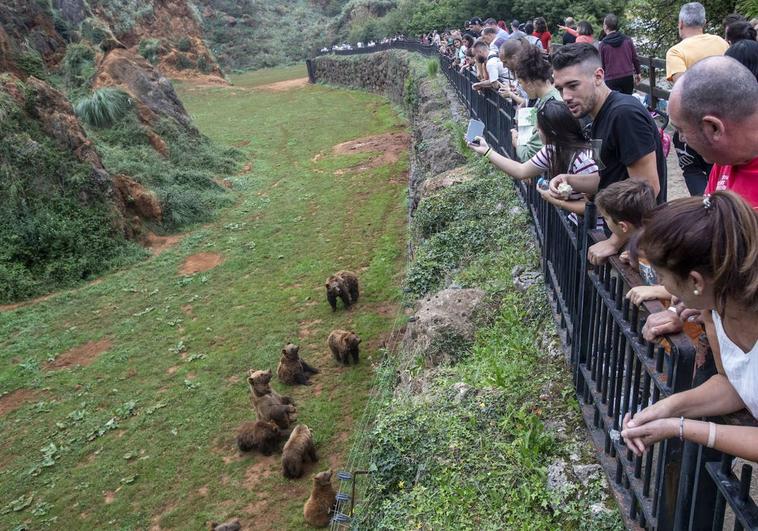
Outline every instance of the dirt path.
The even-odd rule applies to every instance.
[[[256,90],[261,90],[277,92],[286,91],[307,86],[309,82],[308,77],[303,77],[305,78],[292,79],[264,85],[260,85],[252,88]]]

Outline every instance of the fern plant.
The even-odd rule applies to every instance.
[[[122,90],[111,87],[106,87],[94,91],[91,95],[84,97],[77,102],[74,109],[76,114],[82,121],[91,126],[100,128],[109,127],[117,122],[126,115],[133,105],[130,96]]]

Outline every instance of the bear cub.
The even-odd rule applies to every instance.
[[[357,302],[359,295],[359,288],[358,279],[354,272],[346,271],[340,271],[327,278],[326,282],[326,289],[327,299],[334,312],[337,308],[337,298],[341,299],[346,309]]]
[[[264,456],[270,456],[273,452],[277,450],[282,436],[288,435],[290,433],[282,432],[275,422],[258,420],[254,422],[245,422],[239,427],[236,442],[240,451],[245,452],[256,450],[260,451]]]
[[[282,349],[282,355],[277,368],[277,374],[281,382],[288,385],[294,385],[298,384],[305,385],[310,385],[309,379],[311,375],[319,373],[319,370],[307,364],[303,359],[299,357],[299,346],[289,343]]]
[[[270,386],[272,375],[271,370],[263,371],[259,371],[250,370],[248,377],[248,383],[250,387],[253,405],[256,412],[257,419],[261,421],[274,421],[280,429],[285,429],[289,428],[290,423],[294,422],[296,410],[290,397],[280,395],[273,390]]]
[[[312,526],[317,527],[327,527],[330,523],[331,518],[336,502],[336,492],[331,482],[332,474],[332,469],[316,474],[313,478],[313,486],[310,496],[304,506],[303,512],[305,521]]]
[[[327,339],[327,343],[336,361],[345,365],[349,365],[351,356],[354,363],[358,365],[359,359],[359,345],[361,341],[359,337],[353,332],[338,329],[331,332]]]
[[[316,453],[311,430],[305,424],[299,424],[292,432],[287,442],[284,447],[282,455],[282,465],[284,477],[292,479],[301,477],[304,471],[303,466],[305,462],[316,462],[318,458]]]

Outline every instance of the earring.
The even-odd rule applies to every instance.
[[[699,296],[700,294],[700,290],[696,289],[692,291],[695,296]]]

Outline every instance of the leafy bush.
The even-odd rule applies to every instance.
[[[105,87],[94,91],[91,95],[83,98],[78,101],[74,108],[76,115],[85,123],[94,127],[110,127],[126,115],[132,107],[132,103],[129,95],[122,90],[111,87]]]
[[[46,67],[43,59],[39,52],[32,48],[28,48],[16,55],[15,61],[19,68],[29,75],[42,79],[46,79]]]
[[[194,68],[195,64],[188,56],[180,52],[177,56],[177,61],[176,65],[179,70]]]
[[[211,64],[206,56],[202,55],[198,57],[197,63],[197,67],[199,71],[205,74],[209,74],[212,70]]]
[[[179,51],[184,52],[189,52],[192,48],[192,42],[187,36],[180,38],[177,44],[177,47]]]
[[[78,88],[83,86],[89,84],[96,71],[95,64],[96,55],[95,50],[86,44],[74,43],[67,46],[65,55],[61,65],[61,70],[64,76],[65,81],[71,88]]]
[[[157,39],[148,38],[150,39],[142,39],[139,44],[138,49],[139,54],[146,59],[152,64],[156,64],[161,52],[161,41]]]

